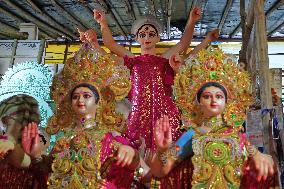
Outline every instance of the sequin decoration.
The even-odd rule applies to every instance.
[[[219,49],[214,49],[210,47],[206,50],[200,51],[196,57],[191,57],[186,60],[186,64],[181,68],[179,73],[176,75],[174,83],[174,93],[176,97],[176,102],[178,106],[182,111],[183,116],[188,119],[194,120],[198,119],[198,109],[196,97],[196,93],[205,83],[212,82],[216,82],[224,86],[228,93],[227,107],[224,113],[224,117],[228,125],[237,129],[242,124],[246,117],[245,110],[253,101],[250,78],[248,72],[239,70],[235,59],[225,54]]]
[[[162,114],[167,115],[169,118],[174,140],[176,140],[179,135],[176,129],[179,124],[179,111],[171,98],[174,73],[169,64],[167,59],[158,56],[150,55],[143,55],[132,58],[125,57],[125,64],[131,71],[132,88],[129,94],[129,99],[132,103],[132,109],[129,116],[127,136],[131,141],[139,141],[141,137],[145,139],[146,147],[155,150],[154,133],[154,129],[156,121]],[[139,146],[142,142],[138,142]]]

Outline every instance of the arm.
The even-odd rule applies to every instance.
[[[176,45],[172,47],[164,53],[163,54],[162,56],[167,59],[171,57],[171,55],[178,53],[180,53],[187,49],[187,48],[191,42],[193,36],[194,28],[196,23],[200,18],[200,16],[201,12],[199,8],[195,7],[195,9],[194,7],[190,13],[190,17],[189,20],[186,25],[184,33],[180,41]]]
[[[97,40],[97,36],[95,30],[91,29],[88,30],[84,32],[80,31],[78,27],[78,31],[80,35],[80,40],[84,43],[86,43],[87,42],[91,44],[94,49],[98,50],[98,52],[104,55],[107,54],[105,50],[101,48]]]
[[[157,153],[154,155],[153,159],[150,164],[151,171],[154,176],[159,177],[163,177],[167,175],[174,167],[177,159],[174,157],[166,155],[168,151],[171,147],[172,141],[172,135],[171,130],[169,124],[169,120],[167,116],[163,116],[156,122],[155,131],[154,136],[155,134],[155,141],[157,148]]]
[[[219,29],[214,29],[216,30],[213,30],[209,32],[208,33],[205,39],[199,44],[190,52],[187,54],[186,55],[187,58],[188,56],[197,54],[200,50],[204,49],[213,41],[214,41],[218,40],[219,34]]]
[[[122,46],[117,44],[113,38],[112,34],[108,25],[106,21],[105,14],[104,16],[103,12],[96,10],[94,10],[94,17],[96,21],[100,24],[102,33],[103,41],[106,47],[111,51],[120,57],[124,57],[126,55],[130,56],[134,56],[131,52],[127,50]]]

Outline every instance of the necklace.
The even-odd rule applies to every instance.
[[[220,118],[212,117],[214,118],[206,119],[201,123],[201,127],[203,126],[208,127],[212,130],[209,132],[213,133],[225,127],[225,125],[222,118]]]
[[[97,125],[95,118],[91,118],[87,119],[86,118],[82,118],[80,122],[81,122],[81,125],[82,127],[87,129],[93,127]]]

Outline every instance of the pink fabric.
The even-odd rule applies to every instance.
[[[114,158],[112,162],[110,167],[109,167],[106,179],[105,187],[108,189],[129,189],[133,180],[134,174],[133,176],[134,171],[116,165],[116,161]],[[125,145],[129,145],[129,142],[124,138],[120,136],[113,137],[112,133],[107,133],[102,141],[101,155],[100,157],[102,164],[103,165],[109,158],[113,157],[114,151],[112,143],[114,141],[118,142]]]
[[[124,59],[125,65],[130,69],[131,73],[132,88],[129,94],[129,99],[133,106],[130,115],[129,114],[128,129],[125,135],[133,142],[139,141],[140,137],[144,138],[146,143],[146,147],[155,150],[154,133],[155,121],[160,118],[162,114],[168,115],[169,117],[173,135],[173,139],[176,140],[181,134],[175,130],[179,124],[179,113],[178,109],[171,98],[172,93],[172,89],[171,87],[173,83],[174,73],[168,62],[168,59],[152,55],[143,55],[132,58],[125,56]],[[138,143],[136,147],[140,146]]]

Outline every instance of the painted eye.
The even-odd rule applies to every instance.
[[[202,98],[207,99],[211,98],[210,97],[209,95],[203,95]]]
[[[221,95],[216,95],[216,98],[219,99],[223,99],[223,96]]]
[[[83,97],[86,98],[90,98],[92,96],[88,94],[84,94]]]
[[[79,96],[77,95],[73,95],[72,100],[75,100],[79,98]]]
[[[156,33],[149,33],[149,37],[155,37],[156,35]]]
[[[142,33],[140,34],[139,35],[140,38],[145,38],[146,36],[146,34],[144,33]]]

